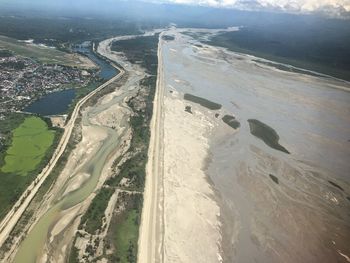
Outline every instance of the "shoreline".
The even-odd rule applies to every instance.
[[[221,237],[221,223],[219,219],[221,214],[217,193],[206,172],[207,161],[210,155],[209,141],[214,129],[218,124],[214,116],[214,112],[183,100],[181,93],[174,92],[165,98],[165,107],[164,162],[165,200],[164,204],[165,222],[164,244],[166,253],[165,262],[172,262],[171,258],[177,258],[177,262],[222,262]],[[191,105],[192,114],[185,111],[185,105]]]

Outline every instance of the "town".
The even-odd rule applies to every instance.
[[[34,101],[49,93],[65,89],[85,86],[96,73],[94,70],[83,70],[78,68],[54,64],[43,64],[38,62],[33,59],[19,56],[12,53],[6,50],[0,50],[0,105],[1,103],[0,113],[19,111],[21,110]]]

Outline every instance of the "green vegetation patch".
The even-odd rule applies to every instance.
[[[240,127],[240,122],[236,120],[237,119],[233,116],[229,115],[225,115],[222,119],[225,123],[234,129],[236,129]]]
[[[12,51],[16,54],[21,56],[28,57],[38,60],[43,63],[54,64],[60,64],[70,66],[78,66],[75,60],[66,53],[59,50],[47,47],[40,47],[35,45],[29,44],[23,42],[19,42],[18,40],[10,38],[4,36],[0,36],[0,49],[4,49]]]
[[[114,191],[114,189],[108,188],[102,188],[93,200],[87,211],[82,218],[81,221],[85,226],[85,230],[91,234],[95,234],[96,231],[102,227],[102,220],[104,216],[104,213],[108,205],[109,200],[111,197]]]
[[[186,106],[185,108],[185,112],[189,112],[187,113],[193,114],[192,111],[191,106]]]
[[[111,262],[130,263],[137,263],[137,246],[141,213],[142,199],[141,195],[131,195],[127,194],[120,199],[123,199],[123,203],[128,208],[122,212],[112,219],[111,225],[108,231],[108,244],[114,247],[115,253],[112,255],[110,257]]]
[[[217,110],[221,109],[222,105],[208,100],[200,97],[198,97],[194,95],[186,93],[185,95],[184,93],[184,99],[201,105],[202,106],[207,108],[211,110]]]
[[[47,164],[58,144],[64,130],[57,128],[50,128],[50,132],[54,133],[54,141],[41,160],[40,164],[37,165],[35,169],[31,171],[25,176],[13,173],[5,173],[2,169],[6,164],[6,158],[9,150],[13,144],[13,140],[16,140],[14,136],[14,131],[25,123],[25,119],[29,119],[27,115],[16,113],[7,113],[5,119],[0,120],[1,145],[0,150],[0,219],[2,219],[27,188]],[[46,180],[40,189],[39,192],[43,189],[43,186],[50,180]],[[62,162],[61,158],[57,166],[60,166]],[[42,121],[46,124],[45,121],[40,119]],[[20,230],[20,225],[18,227]],[[39,194],[37,194],[38,198]]]
[[[270,179],[271,179],[274,183],[279,184],[279,179],[275,176],[271,174],[269,174]]]
[[[134,64],[139,64],[146,69],[147,73],[154,75],[157,73],[158,58],[157,57],[158,34],[153,36],[141,37],[133,39],[123,40],[117,41],[113,43],[111,49],[117,52],[123,52],[129,61]]]
[[[4,49],[0,49],[0,58],[10,57],[14,54],[8,50]]]
[[[4,173],[10,173],[25,176],[36,168],[40,164],[48,149],[53,143],[55,135],[54,131],[48,129],[48,126],[45,121],[37,117],[27,117],[19,127],[14,130],[12,138],[12,145],[7,151],[5,159],[5,165],[0,169]]]
[[[163,34],[162,39],[166,41],[171,41],[175,39],[175,37],[170,35],[164,35]]]
[[[250,130],[251,134],[264,141],[265,143],[266,144],[272,148],[289,154],[290,152],[285,148],[281,145],[279,143],[279,136],[275,130],[269,126],[255,119],[249,119],[248,122],[249,122]]]
[[[116,239],[117,249],[119,250],[120,260],[119,262],[136,262],[137,241],[138,237],[138,223],[137,223],[139,215],[136,210],[131,210],[126,213],[124,217],[122,223],[121,221],[118,229],[117,227]]]

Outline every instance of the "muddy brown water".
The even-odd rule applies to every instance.
[[[219,48],[202,47],[191,37],[171,32],[177,39],[165,43],[163,49],[165,83],[168,89],[174,89],[184,94],[189,93],[223,105],[223,110],[213,110],[213,114],[232,114],[242,124],[237,132],[227,133],[217,130],[210,136],[210,160],[207,171],[220,200],[223,241],[222,245],[224,262],[346,262],[346,256],[350,256],[350,203],[348,199],[350,192],[350,149],[349,145],[350,123],[350,83],[307,75],[283,72],[257,63],[258,58],[231,53]],[[256,119],[274,129],[279,137],[279,142],[292,154],[287,154],[270,147],[260,139],[252,135],[249,128],[248,119]]]

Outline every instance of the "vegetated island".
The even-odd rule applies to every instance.
[[[228,125],[234,129],[238,129],[240,127],[240,123],[234,116],[230,115],[226,115],[222,118],[223,122],[224,122]]]
[[[269,176],[274,183],[279,184],[279,180],[275,175],[271,174],[269,174]]]
[[[250,130],[251,134],[262,140],[269,146],[274,149],[290,154],[290,153],[286,148],[279,144],[279,136],[275,130],[274,129],[258,120],[254,119],[249,119],[248,121],[250,128]]]
[[[201,105],[202,106],[207,108],[211,110],[217,110],[221,109],[222,105],[208,100],[191,94],[186,93],[185,95],[184,93],[184,99]]]
[[[170,35],[164,35],[163,34],[162,39],[167,41],[171,41],[175,39],[175,37]]]
[[[191,114],[193,114],[191,106],[186,106],[185,109],[185,111]]]

